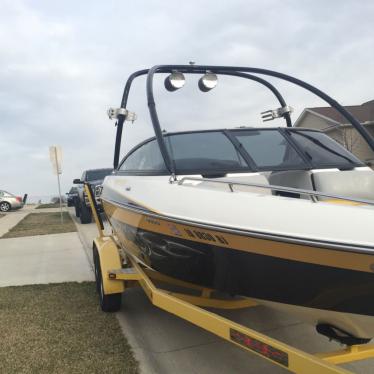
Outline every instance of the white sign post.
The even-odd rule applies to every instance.
[[[61,191],[60,184],[60,174],[62,174],[62,150],[60,146],[50,146],[49,150],[50,158],[52,164],[53,172],[57,175],[58,187],[59,195],[60,211],[61,219],[61,223],[63,223],[62,201]]]

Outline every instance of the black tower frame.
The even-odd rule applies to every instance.
[[[282,107],[286,107],[286,102],[278,90],[270,83],[264,79],[252,74],[263,75],[278,78],[287,81],[303,88],[315,94],[339,112],[359,133],[365,140],[371,149],[374,151],[374,140],[370,134],[355,117],[336,101],[325,93],[313,86],[301,80],[285,74],[270,70],[258,68],[246,67],[218,66],[202,65],[157,65],[149,69],[140,70],[130,75],[126,83],[123,94],[121,104],[121,108],[126,108],[127,103],[132,83],[136,77],[147,75],[146,85],[147,101],[152,123],[160,150],[166,166],[171,174],[175,174],[175,166],[166,147],[157,112],[154,98],[153,85],[154,75],[158,73],[170,73],[177,71],[186,74],[203,74],[210,72],[219,75],[224,75],[238,77],[255,81],[267,87],[274,95]],[[123,127],[125,116],[119,113],[118,117],[114,157],[114,169],[118,167]],[[287,127],[291,127],[292,123],[289,113],[285,113],[284,117]]]

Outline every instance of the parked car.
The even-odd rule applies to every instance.
[[[27,193],[24,197],[16,196],[6,191],[2,190],[0,190],[0,212],[7,212],[11,210],[12,209],[19,209],[23,207],[26,202],[27,197]]]
[[[66,192],[67,198],[67,205],[68,207],[72,207],[75,206],[75,200],[78,195],[78,191],[76,186],[75,188],[74,185],[67,194]]]
[[[75,211],[76,216],[79,217],[82,224],[90,223],[92,220],[92,212],[90,207],[88,198],[84,190],[84,183],[89,183],[93,191],[95,198],[96,203],[100,212],[102,209],[100,197],[101,186],[103,181],[106,176],[112,173],[113,169],[111,168],[103,168],[101,169],[93,169],[84,171],[80,179],[74,179],[73,183],[77,185],[77,194],[74,201]]]

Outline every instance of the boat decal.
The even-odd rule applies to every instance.
[[[236,232],[233,230],[229,232],[222,231],[217,227],[213,227],[205,228],[196,223],[177,220],[164,216],[158,216],[155,219],[151,212],[142,210],[136,210],[132,207],[121,204],[119,209],[116,203],[103,200],[105,210],[109,218],[125,223],[135,228],[139,228],[153,232],[182,238],[191,241],[215,245],[221,247],[291,260],[314,264],[358,271],[373,273],[373,268],[374,252],[362,251],[350,251],[336,247],[331,249],[321,243],[297,241],[288,241],[280,240],[275,236],[261,237],[253,235],[251,232]],[[172,231],[168,225],[172,222],[178,231],[178,234]]]
[[[177,236],[181,237],[182,235],[181,231],[180,231],[176,225],[172,223],[169,223],[167,224],[169,228],[171,233]]]
[[[111,218],[111,223],[124,250],[140,259],[145,264],[153,269],[171,277],[220,291],[232,295],[240,295],[260,300],[265,300],[286,305],[296,305],[309,308],[370,316],[374,316],[374,302],[372,296],[374,292],[374,274],[370,273],[338,268],[310,263],[300,262],[244,251],[238,251],[213,244],[189,240],[183,238],[131,226],[123,221]],[[270,270],[264,273],[264,268]],[[353,300],[352,304],[346,300]],[[299,292],[301,286],[303,291]]]
[[[139,209],[151,212],[155,214],[160,214],[159,212],[146,206],[140,202],[131,198],[131,199],[127,196],[122,195],[121,197],[122,199],[122,204],[129,205],[137,209]]]
[[[243,333],[231,328],[230,331],[230,339],[234,342],[259,354],[286,367],[290,366],[289,365],[289,358],[287,353],[272,346],[268,344],[262,342],[255,338]]]

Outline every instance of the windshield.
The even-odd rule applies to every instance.
[[[346,165],[351,166],[354,164],[361,163],[361,161],[339,144],[324,134],[316,131],[297,131],[299,132],[290,131],[289,133],[293,139],[299,146],[305,155],[313,164],[324,165],[340,165],[344,166]]]
[[[323,168],[330,168],[351,169],[357,166],[364,166],[364,163],[349,152],[338,143],[323,133],[311,130],[278,128],[266,129],[247,128],[245,129],[218,130],[169,134],[165,136],[165,142],[172,161],[178,174],[189,174],[218,175],[236,172],[271,171],[288,170],[307,170]],[[150,172],[162,174],[168,174],[159,148],[156,139],[151,139],[130,152],[121,165],[120,170],[132,172]]]
[[[1,189],[0,194],[3,196],[15,196],[15,195],[6,191],[2,190]]]
[[[268,168],[273,169],[286,168],[305,168],[306,166],[302,158],[295,149],[283,135],[278,130],[249,130],[247,131],[233,131],[233,135],[236,137],[240,144],[253,160],[258,169]]]
[[[274,129],[237,129],[221,131],[189,132],[191,133],[170,134],[166,139],[171,158],[174,160],[178,173],[202,170],[208,172],[226,171],[226,172],[286,170],[302,170],[327,167],[350,168],[364,165],[361,161],[332,139],[325,134],[312,130],[284,129],[280,128]]]
[[[177,170],[195,170],[200,169],[212,171],[233,170],[248,170],[248,165],[229,139],[224,133],[216,131],[217,132],[188,133],[175,135],[168,137],[168,143],[171,156],[175,163]]]
[[[86,172],[86,180],[89,181],[100,180],[104,179],[108,174],[109,176],[112,172],[112,169],[100,169],[98,170],[90,170]]]

